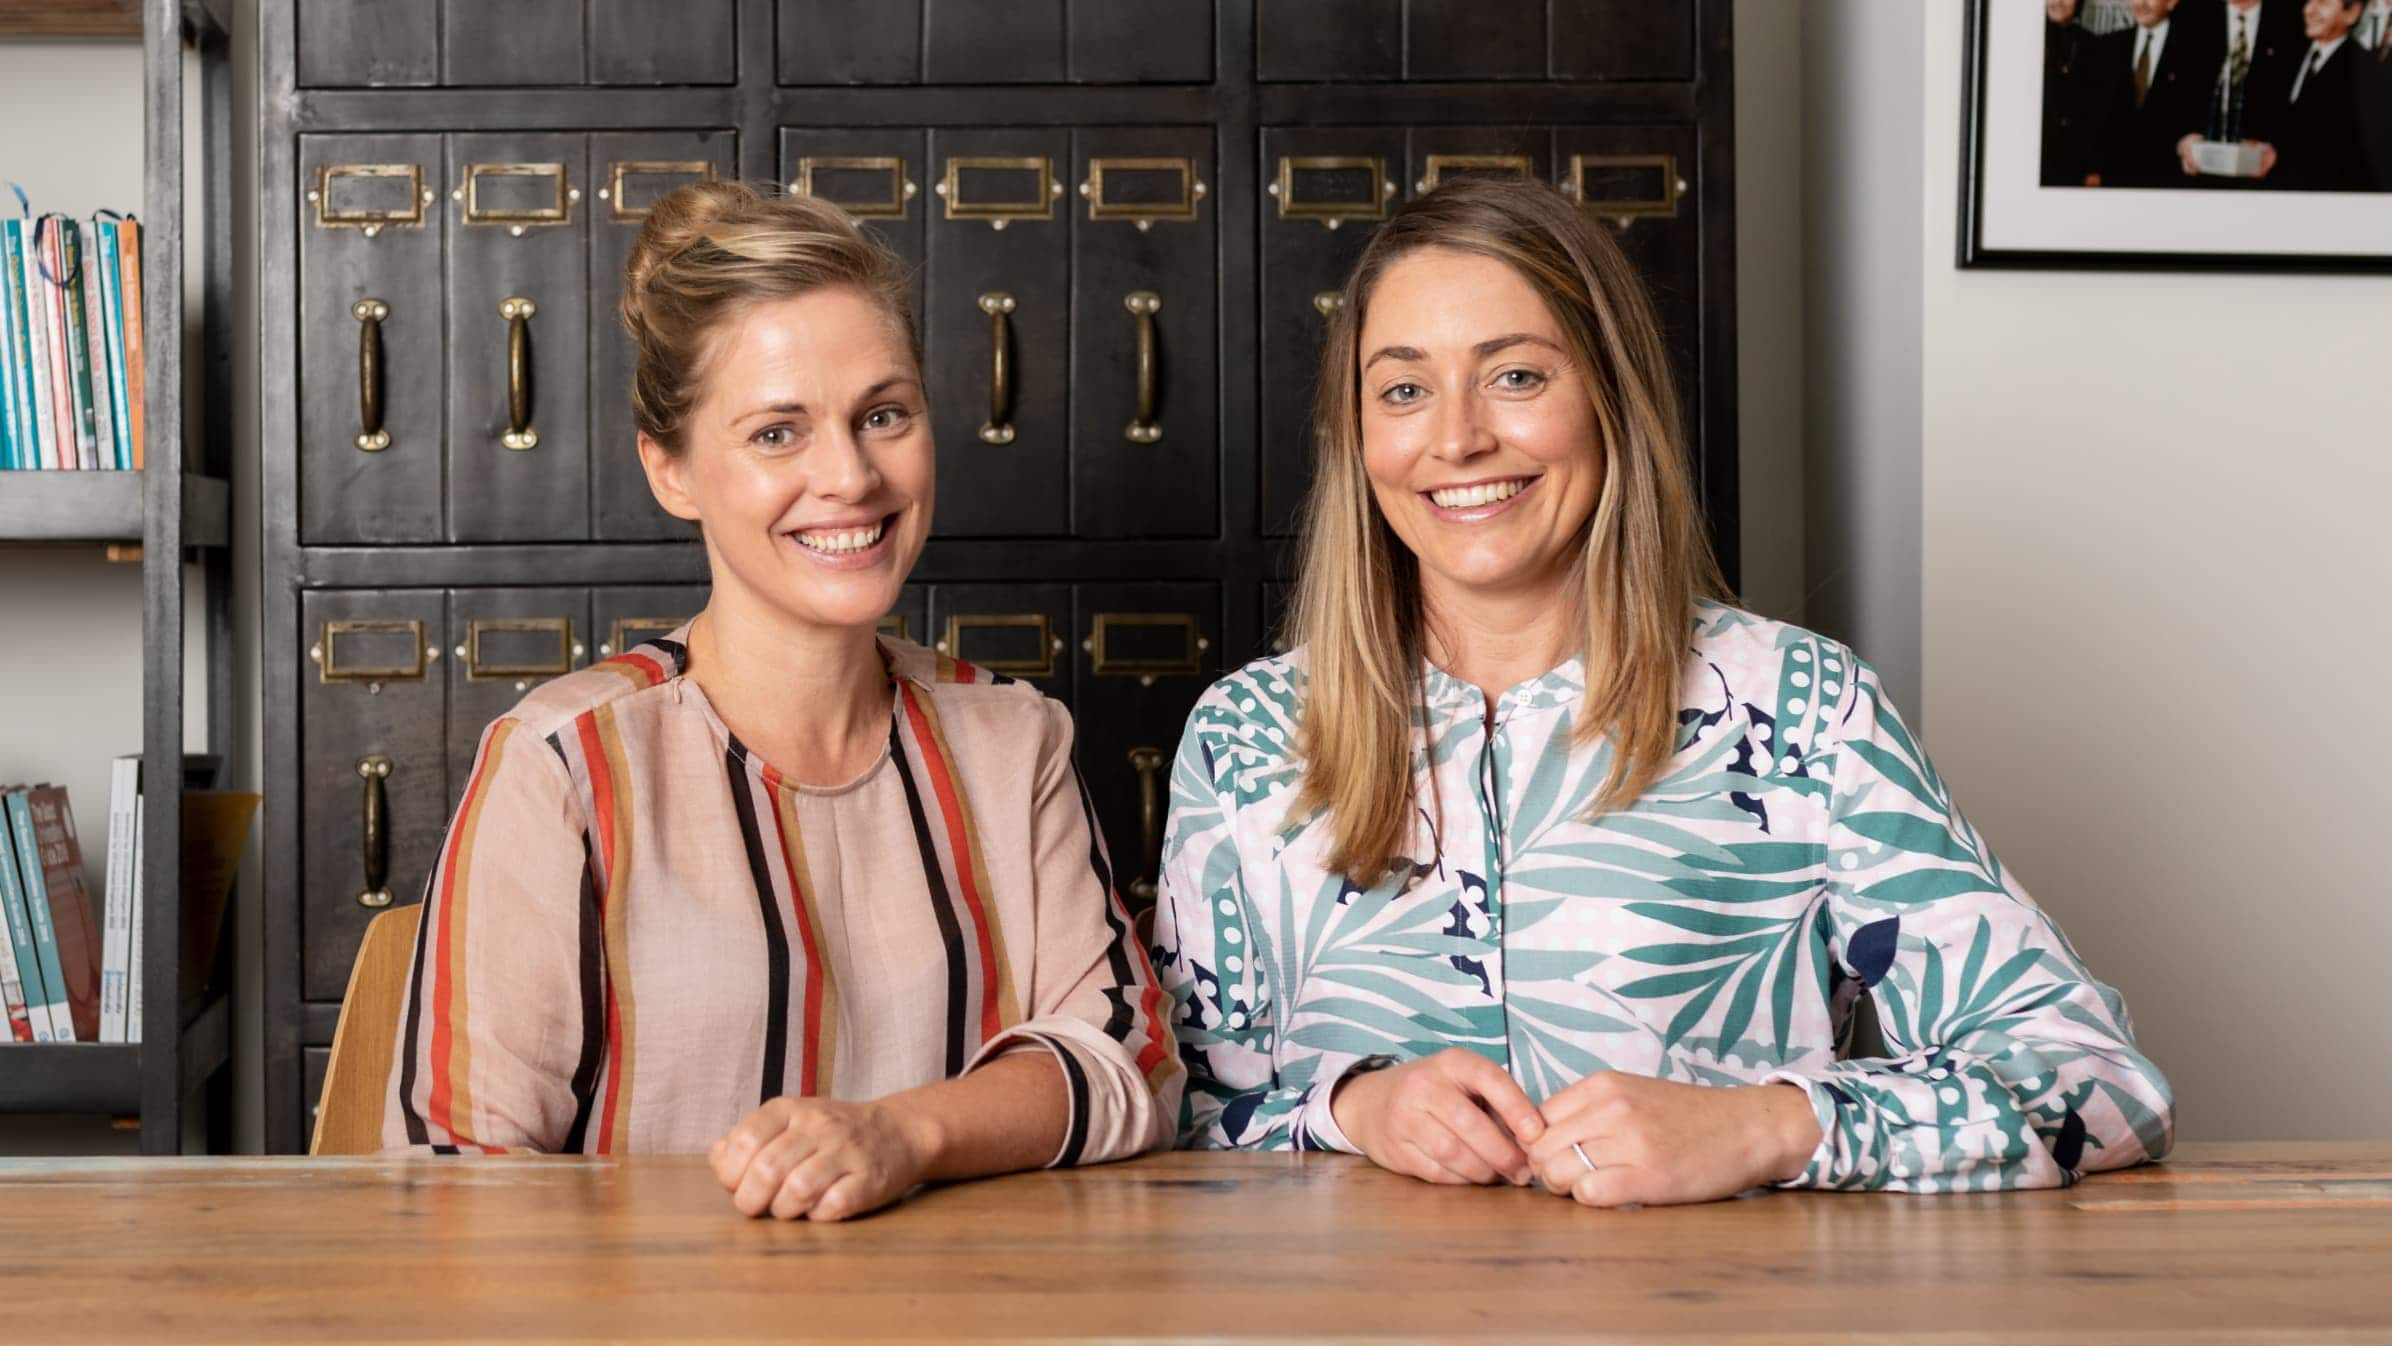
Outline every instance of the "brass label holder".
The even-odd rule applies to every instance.
[[[573,654],[570,619],[561,617],[547,618],[505,619],[474,618],[468,621],[465,648],[466,673],[469,681],[515,680],[561,676],[571,671]],[[534,663],[499,664],[485,658],[482,647],[484,637],[498,633],[525,633],[555,636],[558,650],[553,661]]]
[[[428,650],[423,621],[412,619],[400,620],[336,620],[323,622],[317,644],[310,652],[319,668],[319,680],[324,684],[355,682],[377,684],[390,681],[421,681],[434,654]],[[341,638],[400,635],[410,639],[414,651],[412,661],[377,665],[343,662]]]
[[[1000,230],[1015,221],[1052,221],[1055,200],[1062,195],[1062,185],[1056,181],[1052,160],[1042,156],[950,156],[946,162],[942,179],[933,189],[944,201],[944,217],[950,220],[981,220]],[[964,198],[962,174],[968,171],[1002,171],[1035,173],[1035,183],[1030,196],[1013,200],[975,201]]]
[[[701,182],[716,181],[715,165],[710,161],[656,161],[637,160],[611,162],[607,185],[599,190],[600,200],[609,202],[611,216],[616,222],[637,223],[646,218],[650,207],[631,207],[626,204],[626,179],[637,177],[679,177]]]
[[[1679,203],[1688,186],[1678,173],[1673,154],[1607,155],[1580,155],[1572,155],[1562,185],[1564,192],[1593,213],[1612,219],[1623,228],[1632,220],[1644,218],[1675,218],[1679,213]],[[1658,174],[1660,194],[1650,198],[1589,197],[1586,185],[1587,171],[1602,168],[1650,169]]]
[[[1192,675],[1202,672],[1201,654],[1209,648],[1209,641],[1202,636],[1197,618],[1189,613],[1126,613],[1100,612],[1093,617],[1090,635],[1084,646],[1091,658],[1091,671],[1098,676],[1135,676],[1150,686],[1155,677]],[[1110,644],[1126,628],[1175,628],[1181,635],[1181,650],[1166,656],[1126,656],[1115,651]]]
[[[572,204],[580,199],[580,191],[570,185],[568,166],[560,161],[535,163],[473,163],[466,166],[462,185],[452,192],[452,197],[463,202],[463,221],[469,225],[504,226],[516,237],[522,237],[528,228],[570,224]],[[487,180],[498,179],[548,179],[553,187],[553,202],[533,206],[505,207],[486,204],[481,197]]]
[[[1152,156],[1148,157],[1096,157],[1089,160],[1088,177],[1079,184],[1079,192],[1088,202],[1088,218],[1093,221],[1116,220],[1131,222],[1142,231],[1149,230],[1156,221],[1195,221],[1199,216],[1199,204],[1210,188],[1196,177],[1193,161],[1183,156]],[[1179,185],[1174,199],[1167,202],[1127,202],[1108,200],[1106,178],[1109,171],[1117,181],[1127,173],[1174,173]]]
[[[950,614],[946,619],[944,635],[937,647],[939,652],[964,659],[990,672],[1031,679],[1051,678],[1056,672],[1056,656],[1063,644],[1054,636],[1051,618],[1044,612],[1006,614]],[[963,648],[965,632],[976,629],[1035,630],[1041,655],[1035,659],[982,659],[965,654]]]
[[[826,199],[857,219],[902,219],[907,216],[911,199],[918,193],[917,185],[907,177],[905,160],[897,156],[804,156],[799,159],[797,176],[789,187],[793,193]],[[824,196],[816,175],[835,172],[885,174],[889,183],[886,197],[853,200]]]
[[[1415,182],[1415,190],[1424,194],[1437,188],[1449,172],[1477,173],[1483,175],[1506,173],[1529,179],[1535,176],[1534,164],[1529,156],[1516,154],[1430,154],[1425,157],[1422,177]]]
[[[1387,177],[1384,160],[1378,156],[1281,156],[1275,178],[1265,189],[1276,201],[1278,218],[1314,220],[1333,230],[1350,220],[1381,220],[1386,217],[1388,204],[1396,192],[1396,184]],[[1367,171],[1372,184],[1367,199],[1304,199],[1299,196],[1298,173],[1346,172]]]
[[[330,164],[319,167],[314,185],[305,195],[313,207],[316,228],[354,228],[370,239],[387,227],[421,227],[434,194],[424,186],[421,165],[409,164]],[[334,205],[335,185],[361,179],[405,179],[408,203],[404,208],[375,210],[345,209]]]

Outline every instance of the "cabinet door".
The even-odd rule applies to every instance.
[[[938,167],[925,294],[928,382],[938,440],[936,532],[943,537],[1058,536],[1067,528],[1067,452],[1068,268],[1072,214],[1060,200],[1071,157],[1067,133],[1057,130],[935,130],[929,135],[931,160]]]
[[[633,346],[618,317],[626,265],[649,207],[664,194],[689,183],[736,176],[736,133],[721,131],[594,134],[590,139],[590,160],[596,197],[589,214],[589,446],[594,536],[603,540],[677,540],[692,536],[692,526],[666,513],[654,500],[639,461],[630,397],[635,365]]]
[[[1214,0],[1068,0],[1067,15],[1069,79],[1078,83],[1203,83],[1213,79]]]
[[[937,638],[932,632],[929,620],[929,590],[927,586],[909,585],[903,587],[896,605],[879,621],[879,634],[898,640],[925,645],[931,645]]]
[[[327,1047],[308,1047],[302,1051],[303,1094],[300,1104],[302,1117],[301,1136],[312,1138],[319,1110],[323,1087],[327,1075],[331,1049]]]
[[[468,134],[452,137],[448,149],[452,220],[448,306],[448,527],[450,540],[459,542],[587,540],[589,533],[588,308],[584,137],[577,135]]]
[[[735,81],[735,0],[674,0],[668,18],[649,0],[588,0],[587,20],[589,77],[592,83],[618,85],[722,85]]]
[[[1264,81],[1394,80],[1403,77],[1403,0],[1255,0],[1257,78]]]
[[[1076,222],[1071,384],[1073,532],[1080,537],[1210,537],[1218,533],[1217,341],[1212,151],[1210,128],[1093,128],[1077,132],[1076,178],[1084,214]]]
[[[448,691],[439,645],[446,622],[443,595],[431,590],[365,591],[312,590],[301,593],[302,640],[310,662],[302,669],[300,703],[301,783],[293,804],[301,810],[303,999],[338,1002],[344,995],[357,947],[370,920],[389,905],[420,900],[451,809],[447,758],[442,749]]]
[[[1296,588],[1291,582],[1267,581],[1259,586],[1258,600],[1261,619],[1257,628],[1259,635],[1258,647],[1250,652],[1250,657],[1258,658],[1286,652],[1295,643],[1287,626]]]
[[[1070,587],[1062,584],[973,584],[933,585],[928,599],[933,646],[938,652],[965,659],[983,669],[1023,680],[1067,702],[1071,700],[1074,668],[1066,638],[1074,627]]]
[[[1627,79],[1684,80],[1694,78],[1695,25],[1693,0],[1552,0],[1552,74],[1558,79]]]
[[[483,731],[540,683],[586,665],[591,628],[589,591],[575,588],[488,588],[451,590],[449,595],[450,647],[448,665],[450,712],[447,740],[452,789],[461,795],[470,779],[474,757]]]
[[[1411,130],[1405,182],[1414,200],[1444,183],[1463,177],[1517,177],[1540,181],[1552,181],[1551,131],[1546,128],[1504,127],[1424,127]]]
[[[985,0],[921,0],[923,32],[923,80],[929,84],[1056,83],[1065,79],[1064,0],[1008,0],[998,5]],[[1142,8],[1153,0],[1142,0]]]
[[[708,585],[674,585],[666,586],[601,586],[591,593],[594,622],[586,636],[577,637],[585,643],[593,636],[597,641],[593,662],[617,655],[650,641],[667,636],[704,610],[709,594]]]
[[[1076,589],[1081,677],[1074,705],[1079,763],[1105,833],[1116,886],[1135,913],[1152,907],[1162,826],[1168,809],[1171,759],[1192,706],[1219,673],[1220,589],[1212,583],[1084,583]]]
[[[375,3],[309,3],[292,5],[296,34],[298,83],[304,87],[388,87],[431,86],[439,81],[438,16],[436,0],[379,0]]]
[[[444,316],[441,281],[447,215],[437,200],[443,168],[438,136],[301,136],[297,230],[300,244],[298,509],[301,541],[310,544],[437,542],[443,537],[442,465]]]
[[[584,81],[583,0],[442,0],[441,25],[442,83],[451,86],[514,86],[577,84]]]
[[[1396,128],[1309,129],[1267,128],[1262,132],[1261,261],[1261,455],[1263,527],[1272,536],[1292,533],[1312,470],[1310,425],[1321,346],[1329,314],[1368,237],[1393,203],[1406,153],[1405,132]]]
[[[915,278],[912,294],[917,329],[924,318],[921,273],[925,260],[925,218],[937,198],[926,195],[922,186],[930,171],[923,131],[907,128],[844,129],[784,128],[781,143],[782,176],[790,192],[819,197],[841,206],[869,233],[904,259]]]
[[[922,13],[913,0],[777,0],[777,48],[779,81],[791,85],[823,85],[912,84],[921,80]]]
[[[1556,173],[1564,189],[1614,228],[1614,235],[1648,286],[1670,352],[1682,403],[1689,408],[1699,405],[1701,294],[1700,202],[1693,189],[1696,144],[1693,128],[1688,126],[1566,127],[1556,132]]]
[[[1407,78],[1418,80],[1540,79],[1546,72],[1546,0],[1407,0]]]

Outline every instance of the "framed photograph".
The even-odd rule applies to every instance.
[[[2392,0],[1967,0],[1958,255],[1962,267],[2392,271]]]

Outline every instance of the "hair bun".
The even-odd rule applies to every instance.
[[[657,200],[647,211],[642,228],[626,267],[626,278],[631,292],[644,289],[652,273],[703,240],[724,218],[752,215],[762,200],[754,190],[742,182],[710,180],[678,187]]]

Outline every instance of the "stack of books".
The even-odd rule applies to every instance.
[[[128,818],[112,817],[107,873],[106,936],[97,928],[83,876],[83,853],[64,789],[41,785],[0,790],[0,904],[5,906],[6,957],[0,957],[0,987],[12,1040],[38,1042],[138,1042],[138,1011],[128,1024],[127,988],[138,982],[130,973],[137,946],[118,934],[137,935],[132,917],[139,829],[138,811],[127,804]],[[125,797],[139,760],[127,757],[115,763],[114,793]]]
[[[0,219],[0,469],[138,470],[144,463],[142,302],[139,223],[129,216],[103,210],[84,222],[55,213]]]

